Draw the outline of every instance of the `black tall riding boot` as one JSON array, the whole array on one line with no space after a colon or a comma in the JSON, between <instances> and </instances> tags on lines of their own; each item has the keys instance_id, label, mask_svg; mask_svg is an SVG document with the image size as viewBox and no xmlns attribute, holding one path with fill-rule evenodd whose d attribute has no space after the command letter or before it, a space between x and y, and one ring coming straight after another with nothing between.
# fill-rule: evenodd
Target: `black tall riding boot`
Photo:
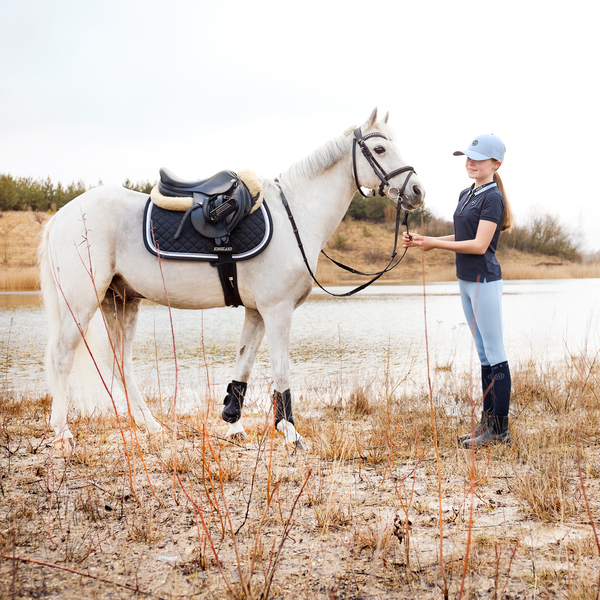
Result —
<instances>
[{"instance_id":1,"label":"black tall riding boot","mask_svg":"<svg viewBox=\"0 0 600 600\"><path fill-rule=\"evenodd\" d=\"M462 447L469 449L472 447L478 448L496 443L501 443L508 444L511 440L510 433L508 427L508 416L498 416L492 415L488 423L488 428L479 436L475 438L470 437L462 442Z\"/></svg>"},{"instance_id":2,"label":"black tall riding boot","mask_svg":"<svg viewBox=\"0 0 600 600\"><path fill-rule=\"evenodd\" d=\"M493 412L494 400L493 394L494 390L492 372L492 367L489 365L481 365L481 377L483 400L483 407L480 421L473 433L473 437L479 437L488 427L488 422ZM460 443L467 439L472 437L471 431L458 437Z\"/></svg>"},{"instance_id":3,"label":"black tall riding boot","mask_svg":"<svg viewBox=\"0 0 600 600\"><path fill-rule=\"evenodd\" d=\"M493 387L494 391L493 396L494 401L493 414L489 421L488 428L479 436L475 438L468 438L462 442L463 447L468 448L474 447L477 448L488 445L492 443L510 443L511 439L510 433L508 427L508 415L510 403L511 385L511 378L508 361L491 366L494 382Z\"/></svg>"},{"instance_id":4,"label":"black tall riding boot","mask_svg":"<svg viewBox=\"0 0 600 600\"><path fill-rule=\"evenodd\" d=\"M493 414L496 416L508 416L509 412L511 391L512 381L508 361L503 362L492 366L492 376L494 380L494 403Z\"/></svg>"}]
</instances>

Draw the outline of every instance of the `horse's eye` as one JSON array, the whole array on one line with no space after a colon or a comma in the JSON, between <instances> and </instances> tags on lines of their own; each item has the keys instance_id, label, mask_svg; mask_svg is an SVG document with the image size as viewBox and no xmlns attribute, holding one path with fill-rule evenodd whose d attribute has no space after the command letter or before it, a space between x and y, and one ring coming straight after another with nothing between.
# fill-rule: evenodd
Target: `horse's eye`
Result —
<instances>
[{"instance_id":1,"label":"horse's eye","mask_svg":"<svg viewBox=\"0 0 600 600\"><path fill-rule=\"evenodd\" d=\"M386 150L385 149L383 146L379 145L375 147L374 150L378 155L384 154Z\"/></svg>"}]
</instances>

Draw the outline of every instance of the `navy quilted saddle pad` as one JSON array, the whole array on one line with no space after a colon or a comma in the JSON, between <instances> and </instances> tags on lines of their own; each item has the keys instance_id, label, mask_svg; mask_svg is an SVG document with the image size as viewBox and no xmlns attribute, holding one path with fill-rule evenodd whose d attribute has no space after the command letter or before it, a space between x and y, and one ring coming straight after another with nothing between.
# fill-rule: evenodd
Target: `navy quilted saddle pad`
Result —
<instances>
[{"instance_id":1,"label":"navy quilted saddle pad","mask_svg":"<svg viewBox=\"0 0 600 600\"><path fill-rule=\"evenodd\" d=\"M272 238L272 220L266 202L262 202L258 210L244 218L229 235L229 244L225 247L215 245L215 240L202 235L192 226L191 219L187 218L178 240L173 238L183 218L184 212L166 210L157 206L149 199L145 207L143 236L146 248L154 255L165 259L203 261L218 261L218 252L231 251L233 260L238 261L247 260L256 256L266 248Z\"/></svg>"}]
</instances>

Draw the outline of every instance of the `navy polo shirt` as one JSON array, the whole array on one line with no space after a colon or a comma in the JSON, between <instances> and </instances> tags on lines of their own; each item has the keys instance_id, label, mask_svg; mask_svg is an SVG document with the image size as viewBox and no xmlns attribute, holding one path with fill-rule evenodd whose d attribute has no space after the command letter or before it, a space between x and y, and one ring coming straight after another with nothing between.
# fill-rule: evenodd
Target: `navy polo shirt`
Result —
<instances>
[{"instance_id":1,"label":"navy polo shirt","mask_svg":"<svg viewBox=\"0 0 600 600\"><path fill-rule=\"evenodd\" d=\"M501 269L495 254L498 240L504 215L505 205L504 199L495 182L491 182L476 189L472 186L461 192L456 210L453 217L455 233L455 241L463 241L475 239L480 219L496 223L497 227L489 246L483 255L456 253L456 271L458 279L468 281L496 281L502 279Z\"/></svg>"}]
</instances>

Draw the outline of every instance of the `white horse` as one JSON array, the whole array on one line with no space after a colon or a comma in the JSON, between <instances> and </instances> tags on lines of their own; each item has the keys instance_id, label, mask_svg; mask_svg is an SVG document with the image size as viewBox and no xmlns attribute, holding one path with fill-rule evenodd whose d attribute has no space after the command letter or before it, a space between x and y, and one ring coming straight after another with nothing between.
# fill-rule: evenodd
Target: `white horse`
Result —
<instances>
[{"instance_id":1,"label":"white horse","mask_svg":"<svg viewBox=\"0 0 600 600\"><path fill-rule=\"evenodd\" d=\"M66 386L78 347L82 344L92 318L100 306L121 367L114 373L121 386L125 386L133 420L152 434L162 429L150 412L135 383L132 366L132 346L142 299L181 309L204 309L226 305L217 270L206 263L157 259L145 248L142 236L144 209L148 195L118 187L98 187L81 195L62 208L46 225L40 250L42 291L49 322L49 341L46 356L48 386L53 398L50 423L56 433L55 448L69 455L75 443L67 422L68 408ZM245 320L236 358L235 379L229 386L222 418L230 423L228 435L245 434L240 420L245 388L259 347L266 331L274 389L276 428L285 435L286 442L302 447L301 437L294 427L291 406L289 362L290 333L293 311L310 296L314 284L296 241L277 183L269 179L260 180L272 216L273 234L269 246L257 257L237 264L239 293L245 309ZM383 189L388 195L398 198L398 190L404 185L401 205L409 211L423 204L423 187L412 171L401 169L405 164L396 146L396 136L387 124L388 116L378 122L376 108L362 128L349 130L316 150L281 174L278 181L293 213L311 271L315 272L319 254L343 218L359 183L362 187ZM353 143L360 136L362 151L353 156Z\"/></svg>"}]
</instances>

